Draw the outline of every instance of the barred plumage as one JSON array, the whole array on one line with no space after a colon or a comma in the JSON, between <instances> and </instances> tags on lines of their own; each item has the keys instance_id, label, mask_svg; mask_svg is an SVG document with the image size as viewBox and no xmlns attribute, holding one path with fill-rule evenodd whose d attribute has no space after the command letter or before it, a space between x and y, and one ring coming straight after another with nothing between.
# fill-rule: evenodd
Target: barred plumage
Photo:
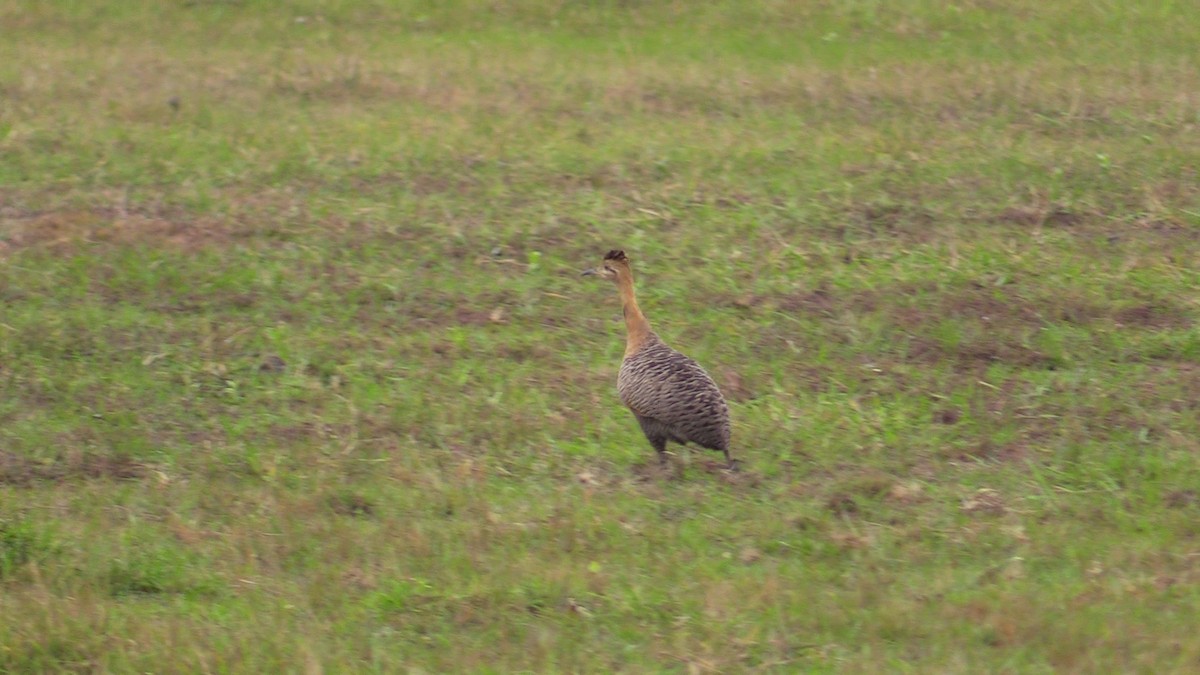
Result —
<instances>
[{"instance_id":1,"label":"barred plumage","mask_svg":"<svg viewBox=\"0 0 1200 675\"><path fill-rule=\"evenodd\" d=\"M633 412L652 447L664 458L668 441L683 444L694 443L702 447L723 452L731 467L736 465L730 457L730 422L728 405L713 380L698 363L666 345L650 328L636 301L628 260L622 251L610 251L601 267L584 272L615 280L621 293L627 330L626 352L618 376L618 392L623 403Z\"/></svg>"},{"instance_id":2,"label":"barred plumage","mask_svg":"<svg viewBox=\"0 0 1200 675\"><path fill-rule=\"evenodd\" d=\"M624 359L618 375L618 392L623 403L633 411L648 439L657 451L664 451L667 440L682 443L693 442L705 448L724 452L728 451L730 436L729 408L712 378L695 361L668 347L655 337L641 349Z\"/></svg>"}]
</instances>

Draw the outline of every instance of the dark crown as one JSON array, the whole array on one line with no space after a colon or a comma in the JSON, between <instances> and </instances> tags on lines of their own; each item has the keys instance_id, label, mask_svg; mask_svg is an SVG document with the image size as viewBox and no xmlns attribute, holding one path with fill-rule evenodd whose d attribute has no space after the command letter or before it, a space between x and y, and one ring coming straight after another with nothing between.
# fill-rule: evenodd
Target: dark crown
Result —
<instances>
[{"instance_id":1,"label":"dark crown","mask_svg":"<svg viewBox=\"0 0 1200 675\"><path fill-rule=\"evenodd\" d=\"M622 250L611 250L605 255L604 260L620 261L624 262L628 260L624 251Z\"/></svg>"}]
</instances>

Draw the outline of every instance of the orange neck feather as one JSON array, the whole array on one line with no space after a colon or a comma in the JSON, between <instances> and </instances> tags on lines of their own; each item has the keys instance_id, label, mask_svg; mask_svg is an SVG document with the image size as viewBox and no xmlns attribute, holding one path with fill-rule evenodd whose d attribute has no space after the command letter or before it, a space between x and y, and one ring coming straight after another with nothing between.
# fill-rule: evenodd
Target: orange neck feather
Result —
<instances>
[{"instance_id":1,"label":"orange neck feather","mask_svg":"<svg viewBox=\"0 0 1200 675\"><path fill-rule=\"evenodd\" d=\"M627 330L627 342L625 354L627 356L637 351L646 341L653 334L648 321L642 312L636 300L632 275L630 271L624 270L618 276L617 282L623 306L623 313Z\"/></svg>"}]
</instances>

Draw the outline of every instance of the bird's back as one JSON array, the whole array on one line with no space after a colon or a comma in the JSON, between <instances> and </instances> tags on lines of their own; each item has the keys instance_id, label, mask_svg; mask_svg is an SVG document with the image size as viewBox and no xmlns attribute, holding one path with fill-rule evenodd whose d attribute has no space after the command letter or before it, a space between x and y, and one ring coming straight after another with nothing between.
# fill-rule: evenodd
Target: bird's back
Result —
<instances>
[{"instance_id":1,"label":"bird's back","mask_svg":"<svg viewBox=\"0 0 1200 675\"><path fill-rule=\"evenodd\" d=\"M730 426L728 405L713 380L698 363L668 346L653 335L641 348L625 357L618 375L618 392L623 402L638 416L652 419L670 431L675 440L693 442L710 449L727 450L730 437Z\"/></svg>"}]
</instances>

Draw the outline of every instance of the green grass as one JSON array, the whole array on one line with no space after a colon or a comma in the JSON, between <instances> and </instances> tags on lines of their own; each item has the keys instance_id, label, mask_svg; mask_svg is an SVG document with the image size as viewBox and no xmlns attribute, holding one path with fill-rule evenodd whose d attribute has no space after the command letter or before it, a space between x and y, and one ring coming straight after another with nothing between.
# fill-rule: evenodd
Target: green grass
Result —
<instances>
[{"instance_id":1,"label":"green grass","mask_svg":"<svg viewBox=\"0 0 1200 675\"><path fill-rule=\"evenodd\" d=\"M0 394L0 672L48 672L1192 672L1200 658L1200 329L1196 269L1200 259L1200 62L1194 49L1200 14L1185 3L1035 2L346 2L79 3L0 3ZM624 330L613 288L576 275L612 247L631 254L646 312L661 336L705 365L731 398L741 475L716 470L717 455L681 452L674 477L652 471L653 453L614 392Z\"/></svg>"}]
</instances>

